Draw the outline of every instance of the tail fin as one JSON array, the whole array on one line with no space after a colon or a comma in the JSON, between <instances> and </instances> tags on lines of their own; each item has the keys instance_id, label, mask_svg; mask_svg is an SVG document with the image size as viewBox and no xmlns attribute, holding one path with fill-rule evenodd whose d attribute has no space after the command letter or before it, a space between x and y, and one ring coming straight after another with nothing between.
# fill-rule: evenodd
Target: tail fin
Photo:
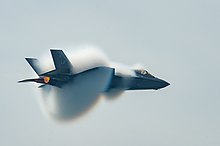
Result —
<instances>
[{"instance_id":1,"label":"tail fin","mask_svg":"<svg viewBox=\"0 0 220 146\"><path fill-rule=\"evenodd\" d=\"M28 63L29 63L32 68L37 74L38 75L42 74L43 72L41 68L40 69L40 65L38 60L34 58L25 58Z\"/></svg>"},{"instance_id":2,"label":"tail fin","mask_svg":"<svg viewBox=\"0 0 220 146\"><path fill-rule=\"evenodd\" d=\"M66 73L70 73L72 72L73 74L73 67L72 65L62 50L51 50L53 49L50 50L51 52L54 63L56 69Z\"/></svg>"}]
</instances>

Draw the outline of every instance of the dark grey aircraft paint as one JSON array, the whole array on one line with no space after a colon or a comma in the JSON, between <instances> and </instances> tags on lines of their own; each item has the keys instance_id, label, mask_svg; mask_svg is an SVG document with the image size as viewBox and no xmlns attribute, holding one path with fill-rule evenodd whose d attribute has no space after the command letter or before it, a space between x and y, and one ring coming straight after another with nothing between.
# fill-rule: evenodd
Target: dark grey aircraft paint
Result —
<instances>
[{"instance_id":1,"label":"dark grey aircraft paint","mask_svg":"<svg viewBox=\"0 0 220 146\"><path fill-rule=\"evenodd\" d=\"M148 73L144 70L134 70L136 74L136 76L134 77L126 77L115 75L114 76L111 83L109 87L109 90L114 89L121 88L119 89L132 90L138 90L153 89L157 90L158 89L163 88L171 84L161 79L155 77Z\"/></svg>"},{"instance_id":2,"label":"dark grey aircraft paint","mask_svg":"<svg viewBox=\"0 0 220 146\"><path fill-rule=\"evenodd\" d=\"M112 72L112 78L110 82L108 87L102 92L107 92L113 89L134 90L135 90L155 89L156 90L170 85L169 83L161 79L155 77L150 74L145 70L134 70L135 74L135 76L129 76L117 75L114 68L103 66L92 68L79 73L74 73L74 68L62 50L50 50L52 55L53 60L54 62L55 70L50 71L45 73L43 73L38 64L39 64L37 59L33 58L26 58L27 61L38 75L39 77L40 78L31 79L27 79L19 81L19 83L24 82L34 82L43 84L39 86L39 88L44 87L42 86L49 85L54 86L60 88L70 82L74 82L74 78L97 69L100 69Z\"/></svg>"}]
</instances>

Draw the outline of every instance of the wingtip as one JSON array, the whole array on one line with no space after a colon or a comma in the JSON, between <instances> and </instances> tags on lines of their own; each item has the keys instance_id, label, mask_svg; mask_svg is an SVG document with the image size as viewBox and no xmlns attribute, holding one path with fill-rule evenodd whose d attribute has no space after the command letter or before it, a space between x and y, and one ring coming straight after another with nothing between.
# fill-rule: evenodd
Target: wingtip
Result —
<instances>
[{"instance_id":1,"label":"wingtip","mask_svg":"<svg viewBox=\"0 0 220 146\"><path fill-rule=\"evenodd\" d=\"M28 81L25 80L21 80L17 81L17 83L23 83Z\"/></svg>"},{"instance_id":2,"label":"wingtip","mask_svg":"<svg viewBox=\"0 0 220 146\"><path fill-rule=\"evenodd\" d=\"M17 81L17 83L22 83L26 81L24 80L21 80Z\"/></svg>"},{"instance_id":3,"label":"wingtip","mask_svg":"<svg viewBox=\"0 0 220 146\"><path fill-rule=\"evenodd\" d=\"M26 57L25 59L26 61L35 60L39 60L36 58Z\"/></svg>"},{"instance_id":4,"label":"wingtip","mask_svg":"<svg viewBox=\"0 0 220 146\"><path fill-rule=\"evenodd\" d=\"M51 52L58 51L62 51L62 49L56 48L51 48L50 50Z\"/></svg>"}]
</instances>

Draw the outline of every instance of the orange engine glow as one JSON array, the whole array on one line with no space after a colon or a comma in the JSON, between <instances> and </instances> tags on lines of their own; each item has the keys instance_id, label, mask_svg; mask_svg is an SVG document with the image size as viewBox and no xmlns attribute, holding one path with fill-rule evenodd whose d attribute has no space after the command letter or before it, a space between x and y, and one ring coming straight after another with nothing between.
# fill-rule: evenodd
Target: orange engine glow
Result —
<instances>
[{"instance_id":1,"label":"orange engine glow","mask_svg":"<svg viewBox=\"0 0 220 146\"><path fill-rule=\"evenodd\" d=\"M50 77L44 77L44 83L47 83L45 84L49 83L50 79Z\"/></svg>"}]
</instances>

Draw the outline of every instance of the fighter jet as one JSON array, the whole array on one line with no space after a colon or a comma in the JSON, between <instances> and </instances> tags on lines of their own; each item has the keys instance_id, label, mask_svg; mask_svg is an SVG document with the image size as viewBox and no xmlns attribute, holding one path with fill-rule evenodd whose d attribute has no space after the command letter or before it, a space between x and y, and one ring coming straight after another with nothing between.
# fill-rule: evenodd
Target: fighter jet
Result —
<instances>
[{"instance_id":1,"label":"fighter jet","mask_svg":"<svg viewBox=\"0 0 220 146\"><path fill-rule=\"evenodd\" d=\"M135 75L126 76L116 73L115 68L114 68L107 66L100 66L88 69L81 72L75 72L74 67L68 59L62 50L58 50L50 49L53 60L55 68L56 69L46 72L44 72L40 67L39 61L37 59L33 58L25 58L26 60L37 74L38 78L29 79L25 79L20 81L18 81L18 83L27 82L34 82L42 84L38 88L42 88L47 85L59 88L61 88L71 82L72 82L81 76L84 75L91 73L95 73L97 69L111 74L111 78L110 82L103 92L107 92L114 89L133 90L139 90L152 89L157 90L165 87L171 84L169 84L169 83L150 74L150 73L143 69L136 69L132 70L134 74Z\"/></svg>"}]
</instances>

